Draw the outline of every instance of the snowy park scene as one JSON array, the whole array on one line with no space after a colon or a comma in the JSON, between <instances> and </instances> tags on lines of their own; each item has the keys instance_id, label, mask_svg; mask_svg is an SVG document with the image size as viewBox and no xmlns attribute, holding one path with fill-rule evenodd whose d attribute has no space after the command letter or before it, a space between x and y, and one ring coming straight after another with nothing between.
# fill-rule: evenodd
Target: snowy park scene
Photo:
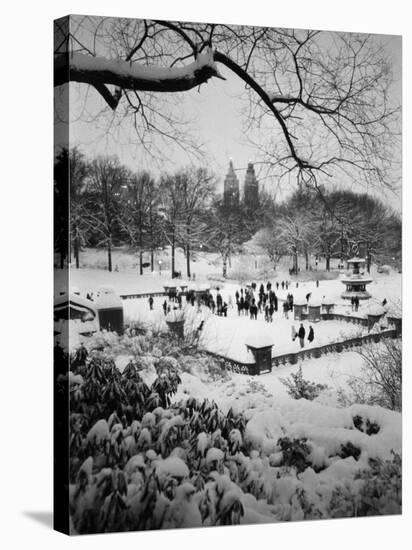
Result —
<instances>
[{"instance_id":1,"label":"snowy park scene","mask_svg":"<svg viewBox=\"0 0 412 550\"><path fill-rule=\"evenodd\" d=\"M72 16L55 21L54 296L54 363L57 428L63 449L70 448L61 484L68 501L67 533L75 535L122 531L221 526L402 514L402 245L401 178L401 40L396 36L151 20Z\"/></svg>"}]
</instances>

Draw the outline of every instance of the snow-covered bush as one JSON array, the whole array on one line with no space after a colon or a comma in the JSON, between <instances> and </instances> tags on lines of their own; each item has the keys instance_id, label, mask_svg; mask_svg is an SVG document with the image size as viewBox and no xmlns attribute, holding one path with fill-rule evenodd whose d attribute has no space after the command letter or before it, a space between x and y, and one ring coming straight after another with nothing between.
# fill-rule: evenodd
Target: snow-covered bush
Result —
<instances>
[{"instance_id":1,"label":"snow-covered bush","mask_svg":"<svg viewBox=\"0 0 412 550\"><path fill-rule=\"evenodd\" d=\"M339 391L339 399L342 405L346 406L352 403L363 403L372 405L376 404L391 410L402 411L402 345L400 339L385 338L378 345L364 344L356 350L363 360L363 365L359 376L350 376L347 381L348 391Z\"/></svg>"},{"instance_id":2,"label":"snow-covered bush","mask_svg":"<svg viewBox=\"0 0 412 550\"><path fill-rule=\"evenodd\" d=\"M302 399L313 400L319 396L321 392L328 389L327 385L312 382L303 378L302 369L301 365L296 373L291 373L290 378L280 378L281 382L287 387L288 394L294 399Z\"/></svg>"},{"instance_id":3,"label":"snow-covered bush","mask_svg":"<svg viewBox=\"0 0 412 550\"><path fill-rule=\"evenodd\" d=\"M70 393L70 509L73 532L82 533L254 523L389 513L400 509L400 467L390 461L390 450L400 451L400 414L375 407L359 405L339 410L307 399L289 400L281 406L268 394L256 408L238 407L220 409L215 401L186 394L179 389L180 379L200 380L184 372L191 363L193 373L201 371L207 380L208 363L215 360L194 349L178 349L169 335L148 335L144 337L119 338L98 353L90 352L86 362L67 375L58 375L58 393ZM130 349L132 340L135 352L121 369L117 368L118 358L113 351ZM251 400L262 388L255 379L243 382Z\"/></svg>"}]
</instances>

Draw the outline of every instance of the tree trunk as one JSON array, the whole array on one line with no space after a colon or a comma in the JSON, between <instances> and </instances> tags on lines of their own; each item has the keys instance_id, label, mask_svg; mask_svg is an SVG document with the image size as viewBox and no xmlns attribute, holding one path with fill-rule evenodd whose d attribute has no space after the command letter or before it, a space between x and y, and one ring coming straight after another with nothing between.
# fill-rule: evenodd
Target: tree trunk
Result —
<instances>
[{"instance_id":1,"label":"tree trunk","mask_svg":"<svg viewBox=\"0 0 412 550\"><path fill-rule=\"evenodd\" d=\"M171 247L171 275L172 279L174 278L175 270L175 239L174 235L173 235Z\"/></svg>"},{"instance_id":2,"label":"tree trunk","mask_svg":"<svg viewBox=\"0 0 412 550\"><path fill-rule=\"evenodd\" d=\"M306 246L304 251L305 257L305 270L308 271L309 269L309 254L307 249Z\"/></svg>"},{"instance_id":3,"label":"tree trunk","mask_svg":"<svg viewBox=\"0 0 412 550\"><path fill-rule=\"evenodd\" d=\"M296 274L298 274L298 254L296 249L293 253L293 269Z\"/></svg>"},{"instance_id":4,"label":"tree trunk","mask_svg":"<svg viewBox=\"0 0 412 550\"><path fill-rule=\"evenodd\" d=\"M371 263L371 254L369 246L367 248L367 252L366 263L367 271L368 275L370 273Z\"/></svg>"},{"instance_id":5,"label":"tree trunk","mask_svg":"<svg viewBox=\"0 0 412 550\"><path fill-rule=\"evenodd\" d=\"M79 264L79 251L80 245L79 247L78 239L75 239L74 242L74 252L76 269L79 269L80 265Z\"/></svg>"},{"instance_id":6,"label":"tree trunk","mask_svg":"<svg viewBox=\"0 0 412 550\"><path fill-rule=\"evenodd\" d=\"M107 246L108 262L108 271L111 272L112 272L112 256L111 243L111 239L109 238Z\"/></svg>"},{"instance_id":7,"label":"tree trunk","mask_svg":"<svg viewBox=\"0 0 412 550\"><path fill-rule=\"evenodd\" d=\"M227 255L223 255L222 275L225 279L227 276L227 263L228 257Z\"/></svg>"},{"instance_id":8,"label":"tree trunk","mask_svg":"<svg viewBox=\"0 0 412 550\"><path fill-rule=\"evenodd\" d=\"M191 245L187 244L186 249L186 259L187 277L189 278L191 277L190 264L190 246Z\"/></svg>"},{"instance_id":9,"label":"tree trunk","mask_svg":"<svg viewBox=\"0 0 412 550\"><path fill-rule=\"evenodd\" d=\"M330 272L330 254L327 254L326 259L326 271Z\"/></svg>"},{"instance_id":10,"label":"tree trunk","mask_svg":"<svg viewBox=\"0 0 412 550\"><path fill-rule=\"evenodd\" d=\"M143 275L143 253L142 249L140 249L139 256L139 269L140 275Z\"/></svg>"},{"instance_id":11,"label":"tree trunk","mask_svg":"<svg viewBox=\"0 0 412 550\"><path fill-rule=\"evenodd\" d=\"M153 249L151 249L150 254L151 271L152 272L154 272L154 253Z\"/></svg>"}]
</instances>

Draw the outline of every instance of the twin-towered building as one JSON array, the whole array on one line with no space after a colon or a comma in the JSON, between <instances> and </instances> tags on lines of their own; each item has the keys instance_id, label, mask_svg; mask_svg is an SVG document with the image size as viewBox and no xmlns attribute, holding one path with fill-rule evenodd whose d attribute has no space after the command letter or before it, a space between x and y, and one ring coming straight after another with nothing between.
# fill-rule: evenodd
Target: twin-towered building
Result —
<instances>
[{"instance_id":1,"label":"twin-towered building","mask_svg":"<svg viewBox=\"0 0 412 550\"><path fill-rule=\"evenodd\" d=\"M235 208L239 206L240 202L240 189L239 180L234 169L232 160L229 161L229 169L224 181L223 203L226 208ZM255 209L259 206L259 187L254 170L253 163L249 162L247 168L244 182L243 197L244 204L248 207Z\"/></svg>"}]
</instances>

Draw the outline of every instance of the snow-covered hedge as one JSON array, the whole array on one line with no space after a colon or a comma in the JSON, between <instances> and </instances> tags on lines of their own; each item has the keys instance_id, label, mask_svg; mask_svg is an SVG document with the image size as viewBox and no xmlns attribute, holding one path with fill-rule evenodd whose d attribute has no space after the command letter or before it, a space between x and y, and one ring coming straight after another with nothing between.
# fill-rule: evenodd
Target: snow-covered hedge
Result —
<instances>
[{"instance_id":1,"label":"snow-covered hedge","mask_svg":"<svg viewBox=\"0 0 412 550\"><path fill-rule=\"evenodd\" d=\"M205 358L195 350L177 353L167 338L152 340L146 337L135 349L135 357L120 371L107 352L89 357L87 363L73 368L74 372L58 378L63 391L68 384L71 398L70 433L70 505L72 532L83 533L267 522L377 514L401 513L401 418L399 414L377 407L358 405L340 409L304 399L290 400L278 406L275 397L265 399L261 407L237 411L231 407L224 412L213 400L187 395L172 402L179 386L183 360L186 366L192 361L194 373ZM140 366L138 348L153 370L149 378Z\"/></svg>"}]
</instances>

